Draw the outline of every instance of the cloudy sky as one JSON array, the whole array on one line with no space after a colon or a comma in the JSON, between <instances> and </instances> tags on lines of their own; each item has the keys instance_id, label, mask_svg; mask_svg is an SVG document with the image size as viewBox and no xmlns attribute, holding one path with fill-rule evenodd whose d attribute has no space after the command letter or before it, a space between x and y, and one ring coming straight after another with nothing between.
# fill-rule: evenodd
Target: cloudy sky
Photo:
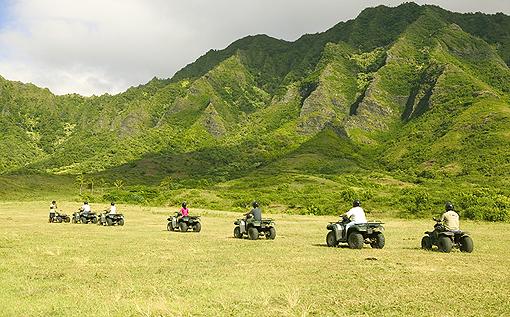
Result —
<instances>
[{"instance_id":1,"label":"cloudy sky","mask_svg":"<svg viewBox=\"0 0 510 317\"><path fill-rule=\"evenodd\" d=\"M324 31L338 22L354 18L366 7L382 4L396 6L404 1L394 0L213 0L86 0L0 0L0 75L7 79L33 83L42 87L47 87L56 94L75 93L86 95L122 92L130 86L146 82L153 77L168 78L185 65L192 62L211 48L219 49L244 36L263 33L286 40L294 40L303 34ZM510 13L510 0L430 0L415 2L436 4L453 11L465 12Z\"/></svg>"}]
</instances>

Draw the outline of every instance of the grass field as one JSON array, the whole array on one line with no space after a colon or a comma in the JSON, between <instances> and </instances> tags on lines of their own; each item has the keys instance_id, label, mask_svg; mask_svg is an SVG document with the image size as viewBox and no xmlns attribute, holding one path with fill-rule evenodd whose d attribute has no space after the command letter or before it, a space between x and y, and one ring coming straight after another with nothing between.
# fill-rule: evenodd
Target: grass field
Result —
<instances>
[{"instance_id":1,"label":"grass field","mask_svg":"<svg viewBox=\"0 0 510 317\"><path fill-rule=\"evenodd\" d=\"M191 210L203 216L203 228L201 234L166 232L166 218L171 209L128 206L118 206L127 218L125 227L102 227L95 225L47 224L47 202L32 203L0 202L0 316L288 316L508 316L510 312L510 239L508 223L487 223L463 222L463 229L471 232L476 247L472 254L463 254L456 250L450 254L422 251L419 247L422 232L432 227L432 221L383 219L386 223L386 248L375 251L368 246L361 250L325 247L326 223L335 217L273 215L277 224L277 239L253 241L232 239L233 222L240 214L215 211ZM69 214L78 207L79 203L63 203L59 206Z\"/></svg>"}]
</instances>

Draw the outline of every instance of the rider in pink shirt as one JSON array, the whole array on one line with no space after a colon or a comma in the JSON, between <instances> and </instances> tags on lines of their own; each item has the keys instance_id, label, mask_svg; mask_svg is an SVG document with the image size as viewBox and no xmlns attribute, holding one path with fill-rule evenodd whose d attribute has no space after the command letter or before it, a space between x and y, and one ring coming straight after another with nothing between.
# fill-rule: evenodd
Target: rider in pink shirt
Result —
<instances>
[{"instance_id":1,"label":"rider in pink shirt","mask_svg":"<svg viewBox=\"0 0 510 317\"><path fill-rule=\"evenodd\" d=\"M182 205L182 207L180 211L182 217L186 217L189 216L189 208L188 210L186 202L183 202Z\"/></svg>"}]
</instances>

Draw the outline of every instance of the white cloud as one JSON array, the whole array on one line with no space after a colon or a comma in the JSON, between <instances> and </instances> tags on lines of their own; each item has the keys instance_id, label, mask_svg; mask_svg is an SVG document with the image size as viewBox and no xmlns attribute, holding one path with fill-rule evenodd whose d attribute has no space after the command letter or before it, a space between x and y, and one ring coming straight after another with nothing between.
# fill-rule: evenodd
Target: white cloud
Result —
<instances>
[{"instance_id":1,"label":"white cloud","mask_svg":"<svg viewBox=\"0 0 510 317\"><path fill-rule=\"evenodd\" d=\"M364 7L382 4L396 5L402 2L397 0L380 1L296 0L179 0L95 0L81 1L59 0L13 0L11 6L0 10L9 10L9 23L0 28L0 75L10 79L33 83L48 88L58 94L77 92L85 95L120 92L131 86L146 82L155 76L166 78L210 49L220 49L237 39L247 35L265 33L278 38L294 40L303 34L323 31L340 21L354 18ZM482 3L473 0L433 1L438 4L444 2L447 8L455 10L475 11L479 10L510 11L505 1L490 0Z\"/></svg>"}]
</instances>

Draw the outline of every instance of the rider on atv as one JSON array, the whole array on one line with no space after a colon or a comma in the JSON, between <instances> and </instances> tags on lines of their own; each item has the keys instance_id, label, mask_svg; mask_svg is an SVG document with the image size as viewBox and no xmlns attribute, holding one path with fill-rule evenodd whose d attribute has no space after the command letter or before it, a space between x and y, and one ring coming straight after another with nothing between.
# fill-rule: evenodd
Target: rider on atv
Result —
<instances>
[{"instance_id":1,"label":"rider on atv","mask_svg":"<svg viewBox=\"0 0 510 317\"><path fill-rule=\"evenodd\" d=\"M85 201L83 205L80 209L81 214L85 215L86 216L91 212L91 208L89 204L88 205L88 201Z\"/></svg>"},{"instance_id":2,"label":"rider on atv","mask_svg":"<svg viewBox=\"0 0 510 317\"><path fill-rule=\"evenodd\" d=\"M446 231L458 231L460 230L459 219L459 215L454 211L454 207L451 202L447 202L445 205L445 210L446 210L442 215L440 219Z\"/></svg>"},{"instance_id":3,"label":"rider on atv","mask_svg":"<svg viewBox=\"0 0 510 317\"><path fill-rule=\"evenodd\" d=\"M345 226L344 232L347 233L349 228L354 225L356 224L360 224L367 223L367 221L364 210L361 206L361 202L359 200L355 200L354 202L353 200L353 208L352 208L341 216L342 218L346 218L350 220Z\"/></svg>"},{"instance_id":4,"label":"rider on atv","mask_svg":"<svg viewBox=\"0 0 510 317\"><path fill-rule=\"evenodd\" d=\"M260 207L259 206L258 202L254 201L252 204L253 209L248 212L249 213L244 214L247 223L253 222L256 221L262 221L262 212Z\"/></svg>"},{"instance_id":5,"label":"rider on atv","mask_svg":"<svg viewBox=\"0 0 510 317\"><path fill-rule=\"evenodd\" d=\"M106 223L106 216L109 215L115 215L116 213L116 207L114 202L111 202L110 208L109 210L107 209L104 210L104 213L101 214L101 223Z\"/></svg>"},{"instance_id":6,"label":"rider on atv","mask_svg":"<svg viewBox=\"0 0 510 317\"><path fill-rule=\"evenodd\" d=\"M181 204L181 208L178 213L177 220L178 221L184 217L188 217L189 215L189 209L187 208L187 204L188 203L184 202Z\"/></svg>"}]
</instances>

